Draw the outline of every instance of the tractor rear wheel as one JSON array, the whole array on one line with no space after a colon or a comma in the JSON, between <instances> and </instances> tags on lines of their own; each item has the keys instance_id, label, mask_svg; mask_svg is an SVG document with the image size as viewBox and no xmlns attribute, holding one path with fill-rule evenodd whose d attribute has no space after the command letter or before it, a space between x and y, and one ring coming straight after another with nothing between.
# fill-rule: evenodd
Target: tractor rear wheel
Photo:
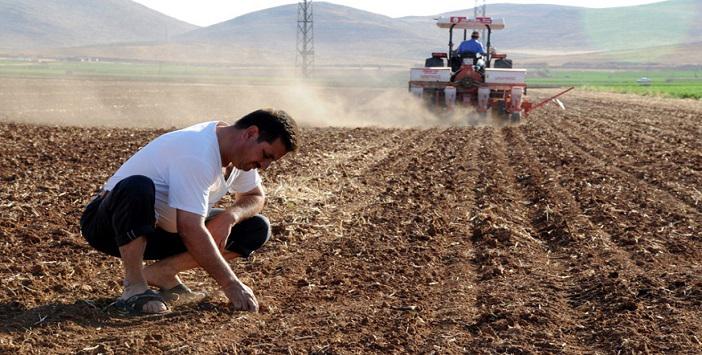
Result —
<instances>
[{"instance_id":1,"label":"tractor rear wheel","mask_svg":"<svg viewBox=\"0 0 702 355\"><path fill-rule=\"evenodd\" d=\"M500 101L498 102L497 103L497 111L498 115L502 116L506 116L507 114L507 112L505 107L505 103L504 101Z\"/></svg>"},{"instance_id":2,"label":"tractor rear wheel","mask_svg":"<svg viewBox=\"0 0 702 355\"><path fill-rule=\"evenodd\" d=\"M521 112L515 112L511 113L511 121L512 123L516 123L520 122L521 118Z\"/></svg>"}]
</instances>

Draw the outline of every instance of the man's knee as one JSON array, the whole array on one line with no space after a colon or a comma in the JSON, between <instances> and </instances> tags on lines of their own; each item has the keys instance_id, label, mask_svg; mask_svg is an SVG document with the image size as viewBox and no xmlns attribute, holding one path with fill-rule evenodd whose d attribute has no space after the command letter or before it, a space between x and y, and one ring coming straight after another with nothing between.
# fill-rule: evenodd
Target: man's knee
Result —
<instances>
[{"instance_id":1,"label":"man's knee","mask_svg":"<svg viewBox=\"0 0 702 355\"><path fill-rule=\"evenodd\" d=\"M259 214L243 221L235 225L228 238L225 248L229 251L238 253L243 257L248 257L256 250L260 249L270 238L271 234L270 221L264 216Z\"/></svg>"}]
</instances>

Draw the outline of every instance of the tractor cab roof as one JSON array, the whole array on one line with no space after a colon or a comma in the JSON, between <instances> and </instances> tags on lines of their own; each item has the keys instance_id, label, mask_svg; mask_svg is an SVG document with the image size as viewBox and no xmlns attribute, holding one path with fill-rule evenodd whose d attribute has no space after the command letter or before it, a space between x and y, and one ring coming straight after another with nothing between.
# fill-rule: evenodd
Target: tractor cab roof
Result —
<instances>
[{"instance_id":1,"label":"tractor cab roof","mask_svg":"<svg viewBox=\"0 0 702 355\"><path fill-rule=\"evenodd\" d=\"M436 19L438 28L452 29L468 29L481 30L490 28L490 30L500 30L505 28L503 19L494 19L490 17L480 17L472 18L455 16L447 17L442 16Z\"/></svg>"}]
</instances>

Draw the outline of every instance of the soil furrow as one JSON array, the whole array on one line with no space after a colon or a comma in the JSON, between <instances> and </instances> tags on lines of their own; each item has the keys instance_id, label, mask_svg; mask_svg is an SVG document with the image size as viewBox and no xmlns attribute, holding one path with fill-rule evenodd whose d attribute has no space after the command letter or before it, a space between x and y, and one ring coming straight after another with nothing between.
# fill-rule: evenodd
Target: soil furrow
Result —
<instances>
[{"instance_id":1,"label":"soil furrow","mask_svg":"<svg viewBox=\"0 0 702 355\"><path fill-rule=\"evenodd\" d=\"M604 125L630 131L644 139L651 139L672 145L680 142L694 147L700 144L699 140L700 132L690 131L667 130L666 126L673 125L669 122L650 122L648 121L651 116L644 116L624 117L610 115L598 114L592 115L592 111L588 110L580 114L585 118L600 122Z\"/></svg>"},{"instance_id":2,"label":"soil furrow","mask_svg":"<svg viewBox=\"0 0 702 355\"><path fill-rule=\"evenodd\" d=\"M533 232L529 227L522 197L513 187L516 179L507 159L504 143L493 129L484 129L480 131L481 146L478 157L481 170L476 188L476 209L472 218L473 228L472 240L476 251L475 262L480 272L478 305L481 313L469 330L477 339L472 344L473 348L490 348L511 352L547 351L552 352L570 351L578 352L583 350L569 329L575 327L574 314L568 305L559 285L551 271L542 269L542 265L549 264L544 244L532 236ZM552 324L559 324L558 330L551 328Z\"/></svg>"},{"instance_id":3,"label":"soil furrow","mask_svg":"<svg viewBox=\"0 0 702 355\"><path fill-rule=\"evenodd\" d=\"M619 235L623 226L625 232L619 239L622 245L630 245L640 253L655 257L664 247L670 253L678 257L699 260L702 255L698 248L686 248L687 242L698 245L702 243L698 233L702 227L702 220L700 213L667 192L661 190L615 167L610 166L579 147L564 135L551 127L544 130L552 132L552 144L560 148L560 154L552 149L551 154L557 154L555 159L565 169L573 171L573 175L587 177L586 183L598 185L612 197L606 209L598 209L599 216L609 222L608 224L613 230L609 233ZM637 226L646 226L645 232L632 234L626 232L637 230ZM664 240L657 236L665 232L668 238ZM640 246L648 244L644 249L635 248L637 244Z\"/></svg>"},{"instance_id":4,"label":"soil furrow","mask_svg":"<svg viewBox=\"0 0 702 355\"><path fill-rule=\"evenodd\" d=\"M575 145L600 161L618 169L631 176L646 182L652 186L668 193L673 197L699 212L702 212L702 194L694 188L702 185L702 174L695 176L679 177L683 171L675 164L667 164L663 161L656 161L648 165L643 165L646 161L640 158L634 158L628 153L621 153L622 149L617 142L611 141L594 131L585 129L579 125L564 121L559 121L557 127L561 127L558 131ZM642 155L646 156L646 151L642 151Z\"/></svg>"},{"instance_id":5,"label":"soil furrow","mask_svg":"<svg viewBox=\"0 0 702 355\"><path fill-rule=\"evenodd\" d=\"M613 103L598 99L596 100L579 98L578 103L576 107L584 107L589 112L588 115L594 116L600 119L607 119L617 125L624 125L634 127L643 131L655 133L655 136L663 136L667 138L673 138L682 134L692 137L699 137L702 132L696 123L698 120L698 113L690 109L685 109L677 107L669 107L663 106L653 107L642 104L634 104L627 102L618 102L616 110L609 110L607 107ZM601 112L608 114L598 114ZM669 127L675 127L673 130Z\"/></svg>"},{"instance_id":6,"label":"soil furrow","mask_svg":"<svg viewBox=\"0 0 702 355\"><path fill-rule=\"evenodd\" d=\"M355 321L326 324L330 329L313 329L314 337L300 343L309 345L309 349L333 338L335 331L357 334L357 342L369 342L369 337L356 329L362 325L376 322L376 318L389 318L393 305L376 303L387 299L381 296L388 290L384 283L402 277L383 270L382 264L369 263L367 259L380 251L378 247L388 242L393 237L380 235L371 230L372 224L365 210L372 207L381 191L372 192L374 188L382 188L383 182L394 169L372 171L370 177L354 173L355 169L362 170L394 156L401 159L393 159L395 166L409 165L409 157L399 153L411 151L409 145L417 149L416 154L420 153L423 146L412 143L417 132L404 130L399 138L376 144L366 153L348 159L364 158L350 166L344 166L324 155L324 145L317 149L312 164L325 173L318 176L325 184L318 187L316 195L325 195L323 199L312 204L313 214L298 223L281 222L284 243L291 248L301 247L318 251L309 264L301 264L294 258L283 255L272 264L280 275L297 275L296 278L280 279L289 285L272 285L266 286L275 289L297 288L299 293L276 296L276 305L281 312L293 314L309 314L303 318L291 317L288 322L301 329L309 322L310 314L322 322L334 312L340 312ZM279 329L278 342L290 337L305 337L310 334L299 334L288 328ZM296 214L291 212L300 208L292 206L290 211L278 211L283 219ZM381 339L370 342L381 348L394 346ZM366 298L368 294L376 294L377 302L370 305ZM350 190L352 186L358 193L339 193L343 189ZM326 270L338 270L334 275L328 274ZM330 173L334 179L320 178ZM376 151L386 153L374 155Z\"/></svg>"},{"instance_id":7,"label":"soil furrow","mask_svg":"<svg viewBox=\"0 0 702 355\"><path fill-rule=\"evenodd\" d=\"M575 92L564 97L566 112L552 105L534 112L519 126L445 129L303 128L301 151L276 163L263 175L268 197L264 212L272 221L273 239L251 257L231 263L239 278L253 288L262 308L258 314L234 312L213 280L200 269L181 275L190 288L210 292L211 298L196 305L175 307L169 315L143 318L117 318L104 310L120 292L121 261L92 250L78 233L78 220L85 203L115 169L141 146L165 130L66 127L0 123L0 295L0 353L508 353L699 353L702 348L702 216L693 199L701 181L702 103L627 95ZM32 79L0 83L5 89L0 121L37 119L52 124L69 122L131 126L184 126L195 117L233 117L243 102L222 86L194 88L184 83L86 83L86 90L72 88L74 82ZM336 88L335 92L368 93L365 89ZM68 94L53 100L49 91L57 89ZM208 102L201 112L191 102ZM37 102L23 96L34 92ZM98 95L70 98L95 91Z\"/></svg>"},{"instance_id":8,"label":"soil furrow","mask_svg":"<svg viewBox=\"0 0 702 355\"><path fill-rule=\"evenodd\" d=\"M664 343L650 344L640 333L650 329L661 329L664 325L655 319L666 317L667 326L679 327L680 323L670 318L670 310L662 307L662 303L669 302L664 298L651 300L638 290L648 290L654 287L659 295L663 293L664 285L652 284L654 275L648 275L628 258L628 253L611 243L611 237L591 222L570 193L559 185L553 177L560 175L547 166L540 163L530 146L516 129L509 129L505 131L510 148L510 156L521 173L518 177L519 183L529 201L531 220L539 235L547 244L551 253L550 258L563 265L557 271L569 295L569 303L579 311L579 322L574 329L580 339L592 349L598 348L606 352L620 352L642 351L656 347L662 350L680 349L676 339L666 339ZM682 305L675 313L682 316L696 313L687 309L690 305ZM637 312L647 312L651 317L638 320ZM689 334L684 339L688 343L692 340ZM619 314L615 320L612 314Z\"/></svg>"},{"instance_id":9,"label":"soil furrow","mask_svg":"<svg viewBox=\"0 0 702 355\"><path fill-rule=\"evenodd\" d=\"M694 151L701 147L700 142L701 131L693 132L666 129L666 127L676 126L668 122L657 124L645 122L652 116L636 115L632 117L621 117L621 112L612 112L596 106L579 103L568 107L565 112L560 111L553 107L548 106L542 109L539 117L548 117L549 121L562 116L566 120L571 120L589 127L591 126L598 127L606 131L612 130L621 133L615 138L628 137L639 140L646 140L658 145L674 147L680 146L687 147ZM695 122L694 116L688 119L688 124ZM637 145L644 143L640 141Z\"/></svg>"},{"instance_id":10,"label":"soil furrow","mask_svg":"<svg viewBox=\"0 0 702 355\"><path fill-rule=\"evenodd\" d=\"M609 142L618 144L624 152L637 159L636 164L649 164L658 162L675 164L676 168L685 170L687 174L698 177L702 175L702 156L699 152L702 147L699 136L691 142L684 140L677 136L675 141L669 142L637 131L626 126L617 126L601 122L597 119L568 119L575 125L589 128L594 131Z\"/></svg>"},{"instance_id":11,"label":"soil furrow","mask_svg":"<svg viewBox=\"0 0 702 355\"><path fill-rule=\"evenodd\" d=\"M323 129L303 129L302 144L299 151L291 158L284 159L271 166L269 170L264 173L268 184L276 184L278 179L292 176L297 178L309 171L315 171L319 169L318 163L322 160L329 162L326 172L335 167L343 167L349 159L366 159L386 144L388 139L399 132L393 130L373 129L355 129L351 130L335 128L325 128Z\"/></svg>"},{"instance_id":12,"label":"soil furrow","mask_svg":"<svg viewBox=\"0 0 702 355\"><path fill-rule=\"evenodd\" d=\"M364 332L362 327L384 323L389 331L405 333L409 339L431 339L427 325L439 322L435 315L442 300L451 299L454 305L466 304L466 290L454 288L439 292L443 283L439 277L444 273L451 274L449 266L466 258L463 251L449 246L452 240L441 240L435 243L434 239L454 239L456 224L450 226L450 211L461 211L450 206L436 205L437 214L413 216L412 212L425 210L435 200L439 199L443 190L440 170L424 162L434 156L441 155L443 143L438 138L441 131L422 131L421 139L403 139L400 146L391 147L397 154L390 154L377 165L385 168L371 171L376 175L364 176L347 175L339 183L346 186L353 180L367 179L364 196L341 194L325 203L331 206L330 214L342 218L343 226L327 226L324 233L330 236L310 245L313 249L322 251L316 259L302 271L291 265L292 273L304 276L298 282L303 294L290 298L282 296L279 305L282 312L311 313L307 306L301 306L301 301L312 299L319 317L327 317L332 309L359 321L355 324L328 324L329 330L318 329L309 346L332 339L335 331L357 335L357 341L347 345L335 344L331 347L338 350L356 351L355 344L366 343L377 349L413 351L419 350L405 341L393 344L382 338L374 338ZM454 330L455 336L436 340L435 346L448 347L461 333ZM413 293L387 286L399 282L413 285ZM391 257L410 256L410 264L396 264ZM458 268L457 278L467 279L465 268ZM396 211L398 218L388 219L387 211ZM334 278L325 271L331 269L338 270ZM318 218L310 221L311 225L325 223ZM461 324L460 318L456 318L454 327ZM436 161L446 161L449 156L443 156ZM367 299L368 295L374 295L372 303ZM292 325L298 323L295 319L288 319ZM298 321L309 322L309 316ZM420 299L416 294L425 294ZM458 165L450 164L451 169ZM455 174L443 174L450 177Z\"/></svg>"},{"instance_id":13,"label":"soil furrow","mask_svg":"<svg viewBox=\"0 0 702 355\"><path fill-rule=\"evenodd\" d=\"M699 235L701 221L697 212L670 196L615 168L609 166L581 149L550 127L542 127L537 131L530 127L526 130L528 139L535 143L540 141L552 149L539 151L540 157L566 175L560 177L559 181L571 191L584 208L584 212L592 215L595 223L600 224L620 245L630 251L637 262L654 267L666 267L659 255L663 253L668 257L686 263L701 259L699 246L702 242ZM549 140L542 139L544 132L549 132Z\"/></svg>"}]
</instances>

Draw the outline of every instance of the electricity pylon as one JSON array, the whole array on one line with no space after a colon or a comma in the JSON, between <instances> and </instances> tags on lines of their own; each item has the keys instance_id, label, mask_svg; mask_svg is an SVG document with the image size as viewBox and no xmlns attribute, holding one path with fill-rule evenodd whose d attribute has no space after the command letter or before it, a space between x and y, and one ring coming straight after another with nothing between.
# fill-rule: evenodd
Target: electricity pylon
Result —
<instances>
[{"instance_id":1,"label":"electricity pylon","mask_svg":"<svg viewBox=\"0 0 702 355\"><path fill-rule=\"evenodd\" d=\"M304 0L298 3L297 39L297 44L296 67L300 68L302 76L307 78L311 72L314 64L314 47L313 24L312 0Z\"/></svg>"}]
</instances>

